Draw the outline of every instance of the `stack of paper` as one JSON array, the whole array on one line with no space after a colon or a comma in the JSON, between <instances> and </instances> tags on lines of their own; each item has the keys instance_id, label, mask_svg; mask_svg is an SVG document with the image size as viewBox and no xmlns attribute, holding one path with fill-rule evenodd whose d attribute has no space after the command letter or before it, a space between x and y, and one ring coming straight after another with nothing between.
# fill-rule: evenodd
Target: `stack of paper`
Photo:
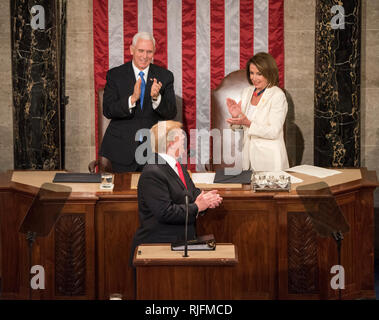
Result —
<instances>
[{"instance_id":1,"label":"stack of paper","mask_svg":"<svg viewBox=\"0 0 379 320\"><path fill-rule=\"evenodd\" d=\"M343 173L337 170L327 169L320 167L309 165L300 165L287 169L286 171L294 172L299 173L310 175L310 176L314 176L320 178L325 178L333 175Z\"/></svg>"},{"instance_id":2,"label":"stack of paper","mask_svg":"<svg viewBox=\"0 0 379 320\"><path fill-rule=\"evenodd\" d=\"M214 184L215 172L211 173L212 172L202 172L200 173L192 173L192 179L195 185L196 184Z\"/></svg>"}]
</instances>

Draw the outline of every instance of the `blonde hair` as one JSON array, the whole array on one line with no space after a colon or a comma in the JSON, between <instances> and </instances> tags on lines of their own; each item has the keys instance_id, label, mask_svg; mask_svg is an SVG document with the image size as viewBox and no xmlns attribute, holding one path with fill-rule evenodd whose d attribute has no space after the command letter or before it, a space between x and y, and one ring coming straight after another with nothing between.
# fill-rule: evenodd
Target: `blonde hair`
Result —
<instances>
[{"instance_id":1,"label":"blonde hair","mask_svg":"<svg viewBox=\"0 0 379 320\"><path fill-rule=\"evenodd\" d=\"M249 59L246 65L247 78L250 84L252 84L250 77L250 64L254 64L262 75L266 78L268 83L268 87L279 86L279 73L277 65L275 60L269 53L263 52L259 52Z\"/></svg>"},{"instance_id":2,"label":"blonde hair","mask_svg":"<svg viewBox=\"0 0 379 320\"><path fill-rule=\"evenodd\" d=\"M158 153L166 153L167 147L168 142L174 141L176 134L175 130L182 130L182 123L177 121L169 120L167 121L161 121L157 123L150 129L151 143L151 147L153 152Z\"/></svg>"}]
</instances>

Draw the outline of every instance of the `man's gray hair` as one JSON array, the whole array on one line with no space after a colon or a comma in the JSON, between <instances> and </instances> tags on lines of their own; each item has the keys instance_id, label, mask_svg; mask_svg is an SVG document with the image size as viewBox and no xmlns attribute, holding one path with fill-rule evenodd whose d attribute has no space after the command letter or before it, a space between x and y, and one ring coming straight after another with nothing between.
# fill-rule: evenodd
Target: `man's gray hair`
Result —
<instances>
[{"instance_id":1,"label":"man's gray hair","mask_svg":"<svg viewBox=\"0 0 379 320\"><path fill-rule=\"evenodd\" d=\"M155 50L155 40L152 34L148 32L137 32L139 33L135 34L132 40L132 46L135 46L137 42L138 39L151 40L153 42L153 46Z\"/></svg>"}]
</instances>

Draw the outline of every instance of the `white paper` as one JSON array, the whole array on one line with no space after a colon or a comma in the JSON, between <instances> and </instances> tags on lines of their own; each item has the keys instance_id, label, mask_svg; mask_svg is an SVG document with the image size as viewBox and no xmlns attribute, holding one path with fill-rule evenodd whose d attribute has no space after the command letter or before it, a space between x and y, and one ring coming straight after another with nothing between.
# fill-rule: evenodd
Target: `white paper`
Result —
<instances>
[{"instance_id":1,"label":"white paper","mask_svg":"<svg viewBox=\"0 0 379 320\"><path fill-rule=\"evenodd\" d=\"M207 172L206 173L202 172L203 173L192 173L192 179L195 185L196 184L212 184L214 183L215 173Z\"/></svg>"},{"instance_id":2,"label":"white paper","mask_svg":"<svg viewBox=\"0 0 379 320\"><path fill-rule=\"evenodd\" d=\"M288 169L285 171L288 171L295 172L317 177L319 178L323 178L337 174L342 173L342 172L336 170L328 169L327 169L320 167L309 165L300 165Z\"/></svg>"},{"instance_id":3,"label":"white paper","mask_svg":"<svg viewBox=\"0 0 379 320\"><path fill-rule=\"evenodd\" d=\"M279 177L279 176L283 175L287 177L290 177L291 181L291 184L294 184L303 182L303 180L291 175L286 172L282 171L274 171L270 172L258 172L254 174L265 174L267 178L269 176L274 176L277 180Z\"/></svg>"}]
</instances>

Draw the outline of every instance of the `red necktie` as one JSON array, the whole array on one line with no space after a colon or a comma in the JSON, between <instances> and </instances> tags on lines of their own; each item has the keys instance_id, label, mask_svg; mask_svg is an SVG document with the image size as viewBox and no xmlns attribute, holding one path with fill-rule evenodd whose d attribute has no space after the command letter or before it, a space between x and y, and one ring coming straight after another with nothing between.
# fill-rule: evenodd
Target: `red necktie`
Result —
<instances>
[{"instance_id":1,"label":"red necktie","mask_svg":"<svg viewBox=\"0 0 379 320\"><path fill-rule=\"evenodd\" d=\"M186 189L188 189L185 181L184 175L182 169L182 168L179 162L177 160L176 164L176 168L177 166L179 176L184 185L185 185Z\"/></svg>"}]
</instances>

